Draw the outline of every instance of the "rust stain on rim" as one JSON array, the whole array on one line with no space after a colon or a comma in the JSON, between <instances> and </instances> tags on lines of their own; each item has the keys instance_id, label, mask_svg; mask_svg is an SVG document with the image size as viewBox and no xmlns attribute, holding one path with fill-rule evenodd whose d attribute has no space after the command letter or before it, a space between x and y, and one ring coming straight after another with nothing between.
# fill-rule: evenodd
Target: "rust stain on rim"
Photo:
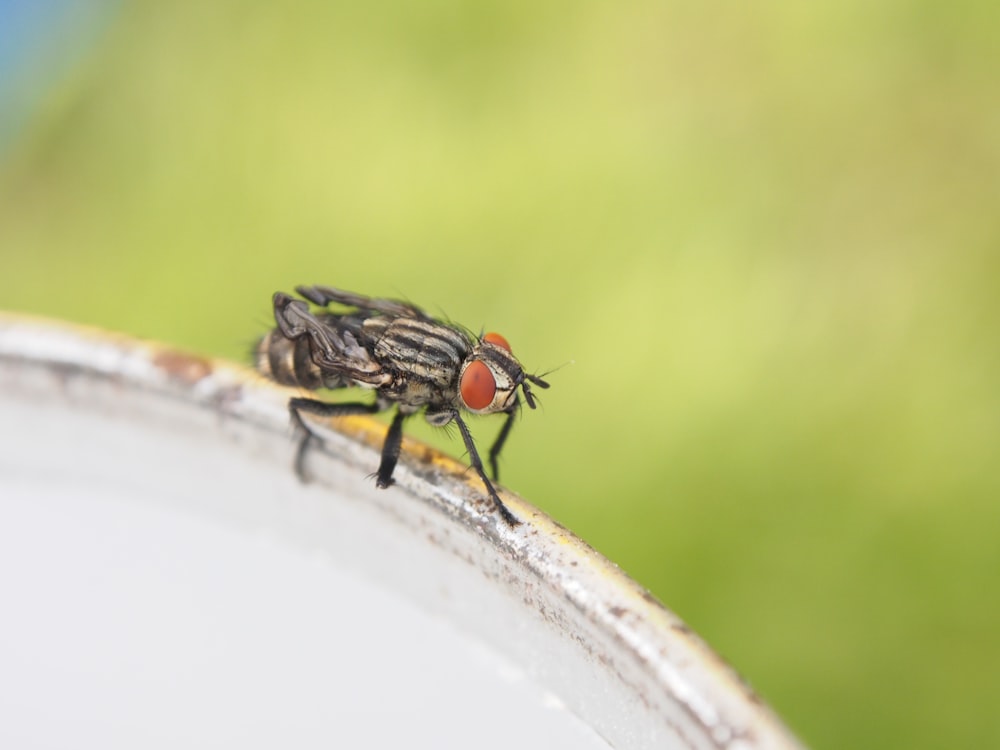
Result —
<instances>
[{"instance_id":1,"label":"rust stain on rim","mask_svg":"<svg viewBox=\"0 0 1000 750\"><path fill-rule=\"evenodd\" d=\"M213 369L212 363L209 359L199 356L172 349L155 347L152 363L161 369L173 380L186 385L194 385L212 373Z\"/></svg>"}]
</instances>

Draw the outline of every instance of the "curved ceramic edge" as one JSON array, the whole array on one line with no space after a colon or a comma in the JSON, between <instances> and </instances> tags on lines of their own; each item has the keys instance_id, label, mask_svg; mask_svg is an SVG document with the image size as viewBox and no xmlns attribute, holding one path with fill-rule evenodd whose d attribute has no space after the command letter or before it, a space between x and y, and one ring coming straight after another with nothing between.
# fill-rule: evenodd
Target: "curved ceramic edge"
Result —
<instances>
[{"instance_id":1,"label":"curved ceramic edge","mask_svg":"<svg viewBox=\"0 0 1000 750\"><path fill-rule=\"evenodd\" d=\"M582 650L599 670L596 692L601 693L600 680L618 681L625 691L570 699L570 706L615 746L656 746L655 737L669 736L686 748L801 748L793 736L730 667L669 610L596 551L521 498L499 487L505 502L524 523L512 529L494 514L479 482L467 466L427 446L407 439L396 474L397 484L390 492L369 492L364 499L433 544L476 567L507 594L532 609L573 648ZM290 460L292 448L286 403L293 390L275 386L247 368L115 334L26 316L0 314L0 367L34 366L72 378L77 374L193 405L255 431L282 438L288 449L278 460ZM365 416L328 421L322 446L310 452L308 468L315 485L336 487L346 464L365 474L377 466L377 454L386 429L383 423ZM559 689L558 656L539 668L535 676ZM491 634L518 658L546 662L500 633ZM654 729L637 729L632 711L644 721L664 723L662 736Z\"/></svg>"}]
</instances>

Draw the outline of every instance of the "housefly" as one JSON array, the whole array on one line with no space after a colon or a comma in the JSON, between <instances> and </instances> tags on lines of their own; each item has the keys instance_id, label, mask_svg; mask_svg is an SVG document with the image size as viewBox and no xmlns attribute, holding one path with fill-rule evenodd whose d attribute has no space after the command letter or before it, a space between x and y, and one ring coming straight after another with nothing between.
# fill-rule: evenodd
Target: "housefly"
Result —
<instances>
[{"instance_id":1,"label":"housefly","mask_svg":"<svg viewBox=\"0 0 1000 750\"><path fill-rule=\"evenodd\" d=\"M440 427L455 423L461 434L471 462L500 516L512 527L520 523L501 500L485 469L462 412L483 415L501 413L506 416L488 455L494 482L498 476L497 460L521 406L521 394L530 409L537 406L530 385L548 389L549 383L524 371L505 338L495 332L477 336L462 327L433 318L417 306L397 300L373 298L324 286L302 286L295 288L301 300L280 291L273 295L273 309L277 327L260 340L255 357L258 370L274 381L311 390L359 387L375 390L373 402L331 403L312 398L292 397L288 405L292 419L302 434L295 460L296 473L303 479L305 454L315 435L303 419L303 413L325 417L375 413L396 408L383 444L375 485L381 489L391 486L401 446L404 419L422 410L429 424Z\"/></svg>"}]
</instances>

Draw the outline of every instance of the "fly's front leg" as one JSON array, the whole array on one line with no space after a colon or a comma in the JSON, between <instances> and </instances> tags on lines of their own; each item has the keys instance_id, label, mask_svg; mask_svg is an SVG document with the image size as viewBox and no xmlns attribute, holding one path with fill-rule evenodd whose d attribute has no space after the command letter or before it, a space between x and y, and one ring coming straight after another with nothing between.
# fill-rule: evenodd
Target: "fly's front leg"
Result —
<instances>
[{"instance_id":1,"label":"fly's front leg","mask_svg":"<svg viewBox=\"0 0 1000 750\"><path fill-rule=\"evenodd\" d=\"M508 413L502 427L490 449L489 458L492 473L494 481L499 481L498 464L499 455L511 431L520 403L519 401L515 401L514 405Z\"/></svg>"},{"instance_id":2,"label":"fly's front leg","mask_svg":"<svg viewBox=\"0 0 1000 750\"><path fill-rule=\"evenodd\" d=\"M469 457L471 466L475 469L484 484L488 494L502 518L510 527L515 527L521 523L503 503L486 473L470 432L467 426L458 413L454 413L453 420L458 426L463 438Z\"/></svg>"},{"instance_id":3,"label":"fly's front leg","mask_svg":"<svg viewBox=\"0 0 1000 750\"><path fill-rule=\"evenodd\" d=\"M294 464L296 474L302 482L307 483L309 480L305 472L304 462L307 451L310 445L317 437L302 417L303 412L323 417L345 416L352 415L377 413L383 408L377 400L370 404L354 402L350 403L330 403L314 399L304 398L291 398L289 402L289 409L292 421L298 432L302 434L296 453Z\"/></svg>"}]
</instances>

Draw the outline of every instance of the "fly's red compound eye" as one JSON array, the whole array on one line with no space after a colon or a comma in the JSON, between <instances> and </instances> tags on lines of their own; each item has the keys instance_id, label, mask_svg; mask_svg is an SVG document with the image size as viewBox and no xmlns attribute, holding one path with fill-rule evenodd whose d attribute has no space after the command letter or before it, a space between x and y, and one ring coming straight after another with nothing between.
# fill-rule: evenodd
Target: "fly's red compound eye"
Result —
<instances>
[{"instance_id":1,"label":"fly's red compound eye","mask_svg":"<svg viewBox=\"0 0 1000 750\"><path fill-rule=\"evenodd\" d=\"M496 390L496 384L493 374L485 363L479 360L473 360L466 368L461 378L460 387L461 398L468 408L474 410L484 409L492 403Z\"/></svg>"},{"instance_id":2,"label":"fly's red compound eye","mask_svg":"<svg viewBox=\"0 0 1000 750\"><path fill-rule=\"evenodd\" d=\"M510 354L512 352L510 345L506 339L501 334L494 332L488 332L483 338L484 341L507 350Z\"/></svg>"}]
</instances>

